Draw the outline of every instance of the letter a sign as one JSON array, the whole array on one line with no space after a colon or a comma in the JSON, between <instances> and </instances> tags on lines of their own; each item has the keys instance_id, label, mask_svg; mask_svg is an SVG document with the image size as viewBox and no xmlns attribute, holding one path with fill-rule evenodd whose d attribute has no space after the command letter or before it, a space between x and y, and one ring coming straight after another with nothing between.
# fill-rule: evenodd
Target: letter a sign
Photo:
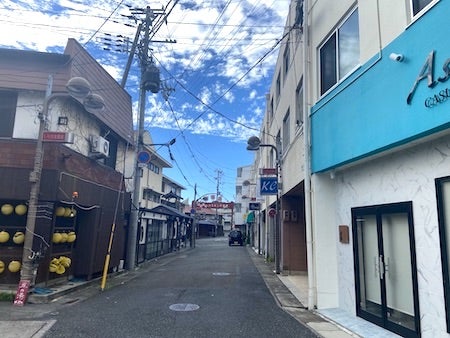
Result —
<instances>
[{"instance_id":1,"label":"letter a sign","mask_svg":"<svg viewBox=\"0 0 450 338\"><path fill-rule=\"evenodd\" d=\"M278 192L278 182L277 177L261 177L260 180L260 194L263 195L276 195Z\"/></svg>"}]
</instances>

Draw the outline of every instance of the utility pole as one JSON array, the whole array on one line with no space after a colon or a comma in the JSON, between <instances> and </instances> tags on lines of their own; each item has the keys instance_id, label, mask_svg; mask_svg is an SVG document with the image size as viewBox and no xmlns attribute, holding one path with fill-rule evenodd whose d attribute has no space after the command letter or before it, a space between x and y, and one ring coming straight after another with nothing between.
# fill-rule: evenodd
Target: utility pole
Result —
<instances>
[{"instance_id":1,"label":"utility pole","mask_svg":"<svg viewBox=\"0 0 450 338\"><path fill-rule=\"evenodd\" d=\"M134 188L132 200L132 207L129 225L126 266L128 270L134 269L136 265L136 261L137 239L139 220L141 173L142 168L137 160L139 154L143 149L143 142L146 102L146 95L147 91L157 94L160 90L160 73L154 62L153 58L149 56L149 50L150 38L150 32L154 35L153 22L157 15L164 15L164 20L167 16L163 10L152 10L148 5L145 10L133 8L133 15L145 14L145 18L141 24L139 24L134 42L131 51L123 79L120 86L125 87L126 81L133 56L137 46L139 51L138 54L140 62L141 76L138 109L139 114L136 139L136 153L134 173ZM138 41L142 29L144 34L140 42ZM165 42L174 43L175 41L168 40L159 42Z\"/></svg>"},{"instance_id":2,"label":"utility pole","mask_svg":"<svg viewBox=\"0 0 450 338\"><path fill-rule=\"evenodd\" d=\"M222 170L216 170L217 174L216 181L217 179L216 192L216 201L219 202L220 186L221 174L222 176L223 172ZM217 233L217 226L219 221L218 212L218 203L216 203L215 214L216 221L215 232L215 236Z\"/></svg>"}]
</instances>

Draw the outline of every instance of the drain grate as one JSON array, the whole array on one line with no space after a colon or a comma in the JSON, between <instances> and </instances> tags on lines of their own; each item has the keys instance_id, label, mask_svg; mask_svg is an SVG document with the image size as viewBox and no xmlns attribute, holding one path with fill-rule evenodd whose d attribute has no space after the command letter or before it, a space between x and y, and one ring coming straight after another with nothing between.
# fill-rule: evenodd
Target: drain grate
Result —
<instances>
[{"instance_id":1,"label":"drain grate","mask_svg":"<svg viewBox=\"0 0 450 338\"><path fill-rule=\"evenodd\" d=\"M195 304L185 303L180 303L178 304L173 304L169 306L169 309L173 311L178 311L182 312L193 311L197 310L200 308L199 305Z\"/></svg>"}]
</instances>

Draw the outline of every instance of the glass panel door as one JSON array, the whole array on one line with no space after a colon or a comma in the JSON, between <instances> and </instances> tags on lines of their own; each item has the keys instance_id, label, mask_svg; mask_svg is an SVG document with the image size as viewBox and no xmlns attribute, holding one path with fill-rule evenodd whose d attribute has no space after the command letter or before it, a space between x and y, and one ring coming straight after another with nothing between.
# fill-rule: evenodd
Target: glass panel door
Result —
<instances>
[{"instance_id":1,"label":"glass panel door","mask_svg":"<svg viewBox=\"0 0 450 338\"><path fill-rule=\"evenodd\" d=\"M386 302L387 306L386 313L387 320L398 325L407 327L414 330L414 306L412 266L409 241L409 237L408 214L403 213L397 214L388 214L382 216L382 230L383 250L384 254L383 258L384 264L384 282L386 289Z\"/></svg>"},{"instance_id":2,"label":"glass panel door","mask_svg":"<svg viewBox=\"0 0 450 338\"><path fill-rule=\"evenodd\" d=\"M360 300L359 305L361 309L381 319L382 317L382 302L381 295L380 272L378 241L377 242L378 235L376 217L373 215L368 215L356 218L358 239L359 273L359 282L360 280L359 294Z\"/></svg>"},{"instance_id":3,"label":"glass panel door","mask_svg":"<svg viewBox=\"0 0 450 338\"><path fill-rule=\"evenodd\" d=\"M400 203L396 204L352 209L353 221L355 272L357 296L357 315L363 318L403 336L414 337L420 336L417 288L417 280L413 238L412 203Z\"/></svg>"}]
</instances>

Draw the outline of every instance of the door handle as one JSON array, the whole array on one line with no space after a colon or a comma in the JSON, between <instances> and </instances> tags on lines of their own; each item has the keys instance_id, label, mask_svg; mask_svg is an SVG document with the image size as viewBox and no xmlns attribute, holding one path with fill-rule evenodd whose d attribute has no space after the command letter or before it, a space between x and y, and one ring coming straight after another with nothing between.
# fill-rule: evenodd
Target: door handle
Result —
<instances>
[{"instance_id":1,"label":"door handle","mask_svg":"<svg viewBox=\"0 0 450 338\"><path fill-rule=\"evenodd\" d=\"M384 277L385 271L385 267L383 259L383 255L380 255L379 258L379 271L380 279L382 280Z\"/></svg>"}]
</instances>

